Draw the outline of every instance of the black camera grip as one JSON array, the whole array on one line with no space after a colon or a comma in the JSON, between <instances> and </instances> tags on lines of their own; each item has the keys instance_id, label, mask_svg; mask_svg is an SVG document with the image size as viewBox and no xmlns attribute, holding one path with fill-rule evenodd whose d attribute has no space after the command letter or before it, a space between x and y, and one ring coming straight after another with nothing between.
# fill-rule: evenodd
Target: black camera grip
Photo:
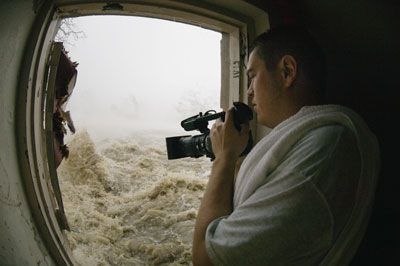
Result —
<instances>
[{"instance_id":1,"label":"black camera grip","mask_svg":"<svg viewBox=\"0 0 400 266\"><path fill-rule=\"evenodd\" d=\"M253 119L253 113L250 107L247 105L241 102L234 102L233 105L234 105L233 120L235 128L239 131L241 131L241 124L247 123L251 120ZM248 154L252 148L254 143L251 131L249 133L249 137L247 145L243 152L239 155L242 156ZM225 118L225 112L221 118L223 122Z\"/></svg>"},{"instance_id":2,"label":"black camera grip","mask_svg":"<svg viewBox=\"0 0 400 266\"><path fill-rule=\"evenodd\" d=\"M241 130L241 124L247 123L251 120L253 119L253 113L250 107L247 105L241 102L234 102L233 105L234 110L233 115L233 120L235 128L239 131ZM223 113L220 120L225 121L225 112L223 112Z\"/></svg>"},{"instance_id":3,"label":"black camera grip","mask_svg":"<svg viewBox=\"0 0 400 266\"><path fill-rule=\"evenodd\" d=\"M247 105L241 102L235 102L233 103L234 107L234 123L236 128L240 131L241 129L240 125L244 123L248 123L249 121L253 119L253 113L250 107Z\"/></svg>"}]
</instances>

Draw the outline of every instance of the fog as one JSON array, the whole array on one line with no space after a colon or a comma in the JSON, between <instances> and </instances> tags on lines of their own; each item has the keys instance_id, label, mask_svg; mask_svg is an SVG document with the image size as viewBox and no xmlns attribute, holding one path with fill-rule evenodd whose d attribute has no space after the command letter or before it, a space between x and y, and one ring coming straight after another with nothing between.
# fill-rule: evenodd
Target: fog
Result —
<instances>
[{"instance_id":1,"label":"fog","mask_svg":"<svg viewBox=\"0 0 400 266\"><path fill-rule=\"evenodd\" d=\"M196 215L211 167L209 158L182 158L178 160L168 160L164 137L174 134L199 134L199 132L184 132L180 125L180 120L211 109L219 111L220 85L220 46L221 34L193 26L161 20L133 17L78 17L75 21L75 30L82 30L87 38L70 39L64 44L71 60L79 63L77 82L66 109L70 111L78 132L73 135L69 134L66 141L69 151L69 157L64 159L57 170L67 220L71 230L65 232L75 260L81 265L191 265L191 246Z\"/></svg>"},{"instance_id":2,"label":"fog","mask_svg":"<svg viewBox=\"0 0 400 266\"><path fill-rule=\"evenodd\" d=\"M220 85L220 46L221 34L195 26L163 20L138 17L120 16L90 16L75 18L75 27L83 31L87 37L76 39L70 38L70 44L64 44L72 61L78 62L78 76L75 88L66 109L70 110L77 130L86 129L94 138L125 136L132 132L147 131L184 132L180 127L180 121L189 116L212 109L219 111Z\"/></svg>"}]
</instances>

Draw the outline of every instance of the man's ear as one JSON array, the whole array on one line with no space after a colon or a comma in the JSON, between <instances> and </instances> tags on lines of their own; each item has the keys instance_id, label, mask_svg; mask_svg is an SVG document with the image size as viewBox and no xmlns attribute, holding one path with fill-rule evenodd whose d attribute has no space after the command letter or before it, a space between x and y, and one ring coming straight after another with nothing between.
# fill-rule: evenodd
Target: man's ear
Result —
<instances>
[{"instance_id":1,"label":"man's ear","mask_svg":"<svg viewBox=\"0 0 400 266\"><path fill-rule=\"evenodd\" d=\"M285 88L288 88L292 86L297 77L297 63L294 57L290 55L284 55L281 59L279 63L279 66L282 83Z\"/></svg>"}]
</instances>

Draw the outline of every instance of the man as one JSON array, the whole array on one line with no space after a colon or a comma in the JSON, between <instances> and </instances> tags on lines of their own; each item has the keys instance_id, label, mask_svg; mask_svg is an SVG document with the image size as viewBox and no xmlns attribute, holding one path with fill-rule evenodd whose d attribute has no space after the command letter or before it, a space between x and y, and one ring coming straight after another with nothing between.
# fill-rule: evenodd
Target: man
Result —
<instances>
[{"instance_id":1,"label":"man","mask_svg":"<svg viewBox=\"0 0 400 266\"><path fill-rule=\"evenodd\" d=\"M298 28L277 28L261 35L255 40L250 53L247 70L250 82L248 93L259 123L273 129L268 135L261 139L244 160L235 179L235 166L239 156L246 146L249 135L249 125L243 125L240 132L233 127L232 109L227 111L225 122L217 121L211 131L212 148L215 156L209 181L197 215L193 244L193 264L198 265L344 265L349 263L363 236L368 221L378 173L379 161L378 146L375 138L358 115L344 106L324 105L324 60L320 49L310 34L305 30Z\"/></svg>"}]
</instances>

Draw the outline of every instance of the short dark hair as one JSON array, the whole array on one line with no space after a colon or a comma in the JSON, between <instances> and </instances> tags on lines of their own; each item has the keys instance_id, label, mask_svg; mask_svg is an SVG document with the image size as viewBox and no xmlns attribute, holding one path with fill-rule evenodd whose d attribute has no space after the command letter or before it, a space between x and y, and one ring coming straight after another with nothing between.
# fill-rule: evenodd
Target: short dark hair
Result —
<instances>
[{"instance_id":1,"label":"short dark hair","mask_svg":"<svg viewBox=\"0 0 400 266\"><path fill-rule=\"evenodd\" d=\"M326 72L326 65L324 53L316 40L309 31L302 27L292 26L285 26L270 29L270 30L261 34L255 39L250 47L250 52L255 51L259 57L263 60L268 71L272 71L275 70L280 59L285 55L290 55L294 57L298 65L298 69L303 73L307 85L314 87L321 96L324 96L325 92Z\"/></svg>"}]
</instances>

